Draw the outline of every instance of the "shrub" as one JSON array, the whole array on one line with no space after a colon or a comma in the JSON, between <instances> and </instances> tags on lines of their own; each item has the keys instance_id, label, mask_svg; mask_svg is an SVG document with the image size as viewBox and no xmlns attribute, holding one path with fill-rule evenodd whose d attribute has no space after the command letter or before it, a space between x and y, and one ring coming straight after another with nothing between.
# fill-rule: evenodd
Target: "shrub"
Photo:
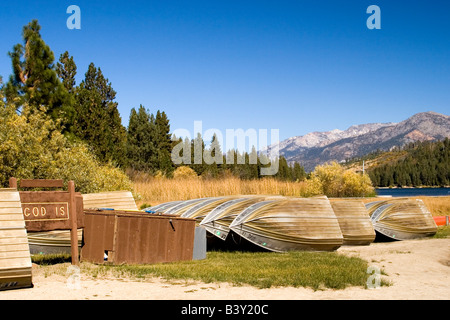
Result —
<instances>
[{"instance_id":1,"label":"shrub","mask_svg":"<svg viewBox=\"0 0 450 320\"><path fill-rule=\"evenodd\" d=\"M196 178L198 177L196 172L191 168L186 166L179 166L173 173L173 178L177 179L181 179Z\"/></svg>"},{"instance_id":2,"label":"shrub","mask_svg":"<svg viewBox=\"0 0 450 320\"><path fill-rule=\"evenodd\" d=\"M362 175L350 170L346 170L336 162L333 163L319 166L316 167L315 171L311 174L311 178L308 182L312 194L322 193L329 197L354 197L371 196L376 195L370 179L368 175Z\"/></svg>"},{"instance_id":3,"label":"shrub","mask_svg":"<svg viewBox=\"0 0 450 320\"><path fill-rule=\"evenodd\" d=\"M19 179L62 179L66 181L74 180L77 191L84 193L105 191L126 190L131 190L131 183L126 175L120 169L109 164L103 165L98 162L85 143L70 143L60 130L57 124L45 114L45 109L39 110L33 110L27 106L23 106L20 115L16 110L14 106L6 105L0 100L0 185L7 187L9 178L13 176Z\"/></svg>"}]
</instances>

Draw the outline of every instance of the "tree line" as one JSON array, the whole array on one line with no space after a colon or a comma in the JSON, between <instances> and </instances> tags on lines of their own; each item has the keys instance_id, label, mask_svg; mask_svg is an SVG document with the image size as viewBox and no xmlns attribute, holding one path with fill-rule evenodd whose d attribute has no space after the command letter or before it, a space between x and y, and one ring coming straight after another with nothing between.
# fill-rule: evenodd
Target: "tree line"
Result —
<instances>
[{"instance_id":1,"label":"tree line","mask_svg":"<svg viewBox=\"0 0 450 320\"><path fill-rule=\"evenodd\" d=\"M80 84L76 84L77 67L73 57L67 51L60 55L59 60L55 63L54 53L41 37L41 27L36 19L23 27L22 43L16 44L9 53L13 72L1 89L6 104L15 106L19 114L25 104L30 110L43 111L57 124L59 130L71 142L81 141L88 144L93 155L102 163L112 164L123 169L131 169L135 171L170 176L180 164L174 164L171 158L172 149L181 140L171 136L170 122L166 113L160 110L153 114L143 106L131 109L128 127L124 126L118 109L117 94L108 78L104 75L101 69L91 62ZM260 179L260 168L266 164L254 148L250 153L230 149L224 155L214 140L210 144L215 147L214 153L224 158L223 163L206 163L203 159L200 163L193 161L187 165L199 175L215 178L225 174L231 174L244 179ZM274 176L279 179L296 181L306 179L306 173L299 163L289 164L284 157L279 157L279 172ZM205 143L200 135L190 141L182 141L193 145L197 140L202 147L202 153L206 150ZM231 164L225 160L230 158L245 159L243 163L236 161Z\"/></svg>"},{"instance_id":2,"label":"tree line","mask_svg":"<svg viewBox=\"0 0 450 320\"><path fill-rule=\"evenodd\" d=\"M406 152L406 155L395 162L385 164L368 169L368 173L374 185L378 187L402 186L446 186L450 185L450 140L446 137L444 140L432 142L428 141L411 143L395 152Z\"/></svg>"},{"instance_id":3,"label":"tree line","mask_svg":"<svg viewBox=\"0 0 450 320\"><path fill-rule=\"evenodd\" d=\"M274 162L277 162L276 168L276 172L273 177L281 180L290 181L302 181L306 179L307 175L303 167L297 162L289 164L283 156L274 159L270 159L263 153L258 153L253 145L250 152L234 149L223 152L216 134L213 135L209 146L207 147L199 132L196 138L191 140L173 137L174 145L180 145L182 150L179 155L183 163L176 163L176 166L186 166L192 169L198 175L205 177L215 178L226 175L233 175L242 179L259 179L265 176L261 169L272 167ZM198 157L196 153L204 156ZM187 150L188 154L183 154Z\"/></svg>"}]
</instances>

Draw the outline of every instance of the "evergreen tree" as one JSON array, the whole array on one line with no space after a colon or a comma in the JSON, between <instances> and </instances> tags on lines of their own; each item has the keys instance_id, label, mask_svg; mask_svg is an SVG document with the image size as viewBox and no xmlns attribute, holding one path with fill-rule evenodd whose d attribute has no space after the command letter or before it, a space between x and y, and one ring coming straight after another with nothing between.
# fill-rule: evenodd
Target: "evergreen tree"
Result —
<instances>
[{"instance_id":1,"label":"evergreen tree","mask_svg":"<svg viewBox=\"0 0 450 320\"><path fill-rule=\"evenodd\" d=\"M174 167L171 159L172 143L169 120L165 112L162 112L158 110L155 119L155 139L157 150L157 169L163 173L170 176L174 169Z\"/></svg>"},{"instance_id":2,"label":"evergreen tree","mask_svg":"<svg viewBox=\"0 0 450 320\"><path fill-rule=\"evenodd\" d=\"M69 56L68 50L60 56L59 61L56 66L56 71L58 76L61 80L64 87L70 94L74 94L76 87L76 82L75 78L77 71L77 67L74 61L73 56Z\"/></svg>"},{"instance_id":3,"label":"evergreen tree","mask_svg":"<svg viewBox=\"0 0 450 320\"><path fill-rule=\"evenodd\" d=\"M70 131L73 122L74 112L74 100L59 79L54 64L54 55L50 48L43 40L40 33L41 27L37 20L33 20L27 25L23 27L23 44L16 44L13 49L9 54L12 61L12 65L13 73L10 77L5 89L7 99L10 103L14 103L18 109L26 102L33 109L46 108L46 112L55 120L60 120L66 132Z\"/></svg>"},{"instance_id":4,"label":"evergreen tree","mask_svg":"<svg viewBox=\"0 0 450 320\"><path fill-rule=\"evenodd\" d=\"M281 180L292 180L292 173L285 157L281 156L279 158L279 168L278 173L274 176Z\"/></svg>"},{"instance_id":5,"label":"evergreen tree","mask_svg":"<svg viewBox=\"0 0 450 320\"><path fill-rule=\"evenodd\" d=\"M112 161L119 165L126 165L126 131L121 122L121 118L117 108L118 104L115 100L116 94L107 78L104 77L100 68L96 68L92 62L85 75L85 79L81 83L76 92L76 117L73 130L74 134L81 139L89 143L98 159L103 162Z\"/></svg>"},{"instance_id":6,"label":"evergreen tree","mask_svg":"<svg viewBox=\"0 0 450 320\"><path fill-rule=\"evenodd\" d=\"M156 170L157 152L155 138L155 127L154 118L141 104L137 113L133 107L130 115L127 136L127 155L129 167L139 171L143 171L152 172Z\"/></svg>"},{"instance_id":7,"label":"evergreen tree","mask_svg":"<svg viewBox=\"0 0 450 320\"><path fill-rule=\"evenodd\" d=\"M251 179L258 179L260 176L260 169L261 165L255 146L252 146L252 149L248 157L249 161L248 163L249 177Z\"/></svg>"},{"instance_id":8,"label":"evergreen tree","mask_svg":"<svg viewBox=\"0 0 450 320\"><path fill-rule=\"evenodd\" d=\"M203 173L206 169L206 164L205 164L203 156L205 148L205 144L202 138L201 133L197 133L196 139L192 139L191 144L191 164L192 162L191 168L199 175L203 174Z\"/></svg>"},{"instance_id":9,"label":"evergreen tree","mask_svg":"<svg viewBox=\"0 0 450 320\"><path fill-rule=\"evenodd\" d=\"M222 167L223 161L223 155L220 144L217 137L216 133L214 133L211 142L210 146L204 152L204 161L207 166L207 171L210 176L215 178L222 172L223 166Z\"/></svg>"},{"instance_id":10,"label":"evergreen tree","mask_svg":"<svg viewBox=\"0 0 450 320\"><path fill-rule=\"evenodd\" d=\"M303 167L297 162L295 162L292 171L292 179L295 181L302 181L306 179L306 173Z\"/></svg>"}]
</instances>

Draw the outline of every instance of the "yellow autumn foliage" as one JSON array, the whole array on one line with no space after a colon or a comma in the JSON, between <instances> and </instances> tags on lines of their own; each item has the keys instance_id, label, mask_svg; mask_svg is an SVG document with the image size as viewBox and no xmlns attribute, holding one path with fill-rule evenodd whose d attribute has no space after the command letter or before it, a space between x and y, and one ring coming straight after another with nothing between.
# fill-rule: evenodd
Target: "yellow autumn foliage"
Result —
<instances>
[{"instance_id":1,"label":"yellow autumn foliage","mask_svg":"<svg viewBox=\"0 0 450 320\"><path fill-rule=\"evenodd\" d=\"M332 162L334 163L317 166L312 174L309 180L311 187L315 192L317 194L321 193L329 197L354 197L375 196L375 191L368 175L355 172L351 170L346 170L336 162Z\"/></svg>"},{"instance_id":2,"label":"yellow autumn foliage","mask_svg":"<svg viewBox=\"0 0 450 320\"><path fill-rule=\"evenodd\" d=\"M66 137L61 133L57 126L45 113L45 109L32 111L28 106L23 106L21 112L17 112L14 106L6 105L0 100L0 186L7 187L10 176L20 179L63 179L66 183L70 180L74 180L77 191L84 193L121 190L132 190L132 184L126 175L119 169L110 164L104 165L99 163L90 151L87 145L83 143L70 143Z\"/></svg>"},{"instance_id":3,"label":"yellow autumn foliage","mask_svg":"<svg viewBox=\"0 0 450 320\"><path fill-rule=\"evenodd\" d=\"M173 178L176 179L188 179L192 178L194 179L198 178L198 176L196 172L191 168L187 166L181 166L177 168L176 169L173 173Z\"/></svg>"}]
</instances>

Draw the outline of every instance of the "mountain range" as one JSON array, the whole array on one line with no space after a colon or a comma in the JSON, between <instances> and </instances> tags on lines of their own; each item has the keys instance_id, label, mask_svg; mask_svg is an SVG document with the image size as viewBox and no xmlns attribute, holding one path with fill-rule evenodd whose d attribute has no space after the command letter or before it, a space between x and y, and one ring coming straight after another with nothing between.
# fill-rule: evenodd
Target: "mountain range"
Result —
<instances>
[{"instance_id":1,"label":"mountain range","mask_svg":"<svg viewBox=\"0 0 450 320\"><path fill-rule=\"evenodd\" d=\"M306 171L312 171L317 165L332 161L336 161L341 162L351 158L360 157L372 152L379 150L384 150L388 151L394 147L400 147L411 142L431 140L431 141L440 140L450 136L450 116L430 111L416 114L401 122L397 123L374 123L354 125L345 130L341 130L337 129L326 132L312 132L302 136L291 137L279 143L279 155L284 156L288 162L298 162L304 167ZM269 150L269 154L274 152L273 145Z\"/></svg>"}]
</instances>

